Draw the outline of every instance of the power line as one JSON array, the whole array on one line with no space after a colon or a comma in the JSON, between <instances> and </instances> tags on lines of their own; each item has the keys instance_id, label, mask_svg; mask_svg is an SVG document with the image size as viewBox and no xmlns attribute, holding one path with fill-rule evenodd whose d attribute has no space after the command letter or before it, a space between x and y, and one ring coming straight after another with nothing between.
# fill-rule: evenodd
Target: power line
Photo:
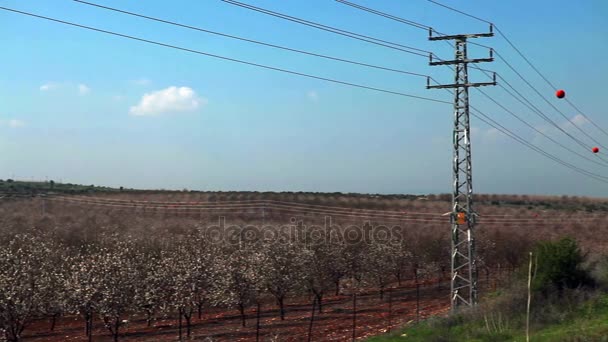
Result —
<instances>
[{"instance_id":1,"label":"power line","mask_svg":"<svg viewBox=\"0 0 608 342\"><path fill-rule=\"evenodd\" d=\"M527 141L526 140L502 125L478 109L471 105L470 106L471 110L470 114L514 140L556 162L577 172L602 182L608 184L608 177L603 176L578 167L563 160L543 150L537 146ZM453 94L449 89L445 89L448 93Z\"/></svg>"},{"instance_id":2,"label":"power line","mask_svg":"<svg viewBox=\"0 0 608 342\"><path fill-rule=\"evenodd\" d=\"M557 157L541 149L535 145L527 141L498 123L482 112L476 109L471 106L471 108L479 114L478 115L471 111L471 114L483 122L494 128L523 145L566 167L567 167L577 172L602 182L608 184L608 178L591 172L583 169L564 161ZM495 125L488 121L496 123ZM480 117L479 115L483 116L484 118Z\"/></svg>"},{"instance_id":3,"label":"power line","mask_svg":"<svg viewBox=\"0 0 608 342\"><path fill-rule=\"evenodd\" d=\"M565 134L581 146L588 152L588 146L584 143L566 131L534 105L508 82L502 77L499 74L498 77L523 99L525 102L523 101L512 93L501 84L498 85L509 94L521 103L525 105L536 114ZM590 161L597 163L589 158L582 155L574 151L546 135L512 112L482 91L483 94L503 109L512 115L540 134L546 137L560 146ZM488 78L492 79L494 77L488 74L487 71L472 64L472 68L482 71Z\"/></svg>"},{"instance_id":4,"label":"power line","mask_svg":"<svg viewBox=\"0 0 608 342\"><path fill-rule=\"evenodd\" d=\"M535 106L506 80L502 76L498 75L499 78L516 93L521 97L521 99L516 96L501 84L498 85L511 96L524 105L528 107L531 111L539 116L573 139L577 143L581 144L580 141L572 136L547 116ZM491 97L484 92L478 89L481 93L504 110L537 132L558 145L563 148L585 159L602 166L608 166L608 165L597 162L571 149L555 140L542 132L524 120ZM488 74L485 70L472 66L474 68L482 71L488 78L492 79L493 76ZM587 147L583 143L581 146L587 151ZM604 162L607 162L599 156Z\"/></svg>"},{"instance_id":5,"label":"power line","mask_svg":"<svg viewBox=\"0 0 608 342\"><path fill-rule=\"evenodd\" d=\"M559 146L565 149L570 152L575 154L582 158L601 166L608 167L608 165L599 162L588 157L573 150L547 135L510 110L506 107L501 104L481 89L475 88L478 91L491 101L493 102L505 111L532 129L539 134L543 136Z\"/></svg>"},{"instance_id":6,"label":"power line","mask_svg":"<svg viewBox=\"0 0 608 342\"><path fill-rule=\"evenodd\" d=\"M535 88L516 70L496 51L492 49L493 52L504 62L542 98L568 121L572 125L598 145L604 148L604 146L592 137L575 123L570 120L567 116L551 103ZM335 0L340 2L375 14L384 16L390 19L397 20L389 17L393 17L392 15L384 13L358 5L350 3L344 0ZM489 24L495 27L493 23L448 6L442 4L433 0L427 0L427 1L481 21ZM590 146L584 143L579 139L577 139L568 133L552 121L550 122L561 131L573 139L587 150L588 150ZM525 58L509 40L502 32L497 29L498 32ZM425 27L432 30L431 27L423 24L412 22L421 27ZM591 121L584 113L580 113L589 121ZM436 31L434 31L441 35L445 35ZM411 25L410 23L404 22L405 24ZM530 65L532 64L526 59ZM398 18L404 20L406 19ZM581 111L577 109L577 111ZM596 127L600 127L596 125ZM608 136L608 132L606 132Z\"/></svg>"},{"instance_id":7,"label":"power line","mask_svg":"<svg viewBox=\"0 0 608 342\"><path fill-rule=\"evenodd\" d=\"M423 77L427 77L427 75L391 68L375 65L350 60L302 50L287 47L251 39L236 36L192 26L183 24L176 22L144 15L98 4L80 0L73 0L73 1L84 4L100 8L125 14L150 20L185 28L198 31L220 36L243 41L274 48L298 53L332 60L382 70L411 75Z\"/></svg>"},{"instance_id":8,"label":"power line","mask_svg":"<svg viewBox=\"0 0 608 342\"><path fill-rule=\"evenodd\" d=\"M437 5L480 21L486 23L492 24L497 32L517 53L528 64L554 91L558 89L532 62L528 59L500 29L500 28L488 21L475 16L460 10L448 6L440 3L434 0L426 0ZM574 109L579 113L588 121L593 124L596 128L608 136L608 132L595 123L595 122L573 104L570 100L566 99L566 102Z\"/></svg>"},{"instance_id":9,"label":"power line","mask_svg":"<svg viewBox=\"0 0 608 342\"><path fill-rule=\"evenodd\" d=\"M282 72L310 78L317 79L340 84L402 96L442 103L451 104L450 102L412 95L399 92L350 83L312 75L297 72L254 63L198 51L136 37L114 32L60 20L31 13L8 8L0 6L0 9L11 12L55 22L94 31L157 45L225 60ZM484 122L525 145L555 161L576 171L600 181L608 183L604 176L598 175L577 167L562 160L540 149L534 145L527 142L497 123L503 130L476 115L471 113ZM476 111L491 121L496 122L480 111L472 107Z\"/></svg>"},{"instance_id":10,"label":"power line","mask_svg":"<svg viewBox=\"0 0 608 342\"><path fill-rule=\"evenodd\" d=\"M602 128L592 120L582 111L576 106L568 99L566 97L566 102L576 111L582 115L582 116L599 130L608 136L608 132Z\"/></svg>"},{"instance_id":11,"label":"power line","mask_svg":"<svg viewBox=\"0 0 608 342\"><path fill-rule=\"evenodd\" d=\"M441 36L447 36L447 34L438 31L427 25L407 19L402 18L388 13L383 12L367 7L344 0L334 0L345 5L370 13L411 26L421 29L425 30L429 30ZM479 43L473 42L469 42L470 44L491 49L491 47ZM446 41L450 45L452 44Z\"/></svg>"},{"instance_id":12,"label":"power line","mask_svg":"<svg viewBox=\"0 0 608 342\"><path fill-rule=\"evenodd\" d=\"M299 18L264 9L236 1L232 0L221 0L221 1L244 8L269 15L279 18L322 30L363 41L373 44L408 53L424 57L427 57L432 52L416 48L368 36L317 23Z\"/></svg>"},{"instance_id":13,"label":"power line","mask_svg":"<svg viewBox=\"0 0 608 342\"><path fill-rule=\"evenodd\" d=\"M495 51L494 53L514 72L535 92L548 104L555 110L563 117L572 125L589 138L598 145L604 147L604 146L579 127L578 125L571 120L561 111L553 104L542 95L538 89L534 86L504 58L503 59L502 55ZM589 146L583 143L579 139L575 139L581 144L582 144L588 148ZM560 130L565 131L560 128Z\"/></svg>"},{"instance_id":14,"label":"power line","mask_svg":"<svg viewBox=\"0 0 608 342\"><path fill-rule=\"evenodd\" d=\"M28 16L34 17L90 30L143 42L147 43L171 48L192 53L234 62L290 74L344 85L396 95L447 104L451 104L451 102L440 100L394 91L373 87L332 79L284 69L241 60L213 54L197 50L190 49L168 44L123 34L74 23L17 10L4 7L0 7L0 9Z\"/></svg>"},{"instance_id":15,"label":"power line","mask_svg":"<svg viewBox=\"0 0 608 342\"><path fill-rule=\"evenodd\" d=\"M334 0L336 1L349 6L371 13L393 20L401 23L425 30L432 29L431 27L426 25L402 18L386 13L382 12L366 7L350 2L343 0Z\"/></svg>"},{"instance_id":16,"label":"power line","mask_svg":"<svg viewBox=\"0 0 608 342\"><path fill-rule=\"evenodd\" d=\"M548 78L543 75L534 65L511 41L498 27L495 27L497 32L504 38L507 42L526 62L554 91L558 89L553 83L548 80ZM608 132L595 123L595 122L579 109L568 99L565 101L574 109L579 113L588 121L592 124L603 133L608 136Z\"/></svg>"},{"instance_id":17,"label":"power line","mask_svg":"<svg viewBox=\"0 0 608 342\"><path fill-rule=\"evenodd\" d=\"M448 9L459 13L464 15L475 19L492 25L493 23L489 21L485 20L470 14L464 12L459 10L440 3L436 1L432 0L426 0L428 1L435 4Z\"/></svg>"},{"instance_id":18,"label":"power line","mask_svg":"<svg viewBox=\"0 0 608 342\"><path fill-rule=\"evenodd\" d=\"M295 212L308 214L329 215L349 217L373 220L380 220L410 222L441 223L447 221L439 214L427 214L436 216L431 218L421 218L405 217L399 214L381 213L371 213L354 212L348 211L355 208L341 208L344 210L338 210L311 208L305 204L294 202L290 202L298 205L282 205L274 203L266 203L262 200L258 203L251 204L254 206L226 206L222 203L218 203L216 206L208 207L201 207L193 208L187 205L166 206L150 204L130 205L119 200L95 197L89 198L84 198L76 196L53 196L46 199L61 202L77 203L95 206L100 206L131 209L131 210L174 211L183 212L187 214L207 213L224 209L223 213L235 213L231 210L245 211L252 210L271 210ZM511 214L509 215L480 215L483 219L482 223L487 224L509 223L526 224L532 223L539 224L559 223L565 220L558 218L554 220L545 217L527 218L509 218L516 215ZM583 220L594 221L598 218L592 218L580 219L579 217L578 221ZM212 202L207 205L213 205Z\"/></svg>"}]
</instances>

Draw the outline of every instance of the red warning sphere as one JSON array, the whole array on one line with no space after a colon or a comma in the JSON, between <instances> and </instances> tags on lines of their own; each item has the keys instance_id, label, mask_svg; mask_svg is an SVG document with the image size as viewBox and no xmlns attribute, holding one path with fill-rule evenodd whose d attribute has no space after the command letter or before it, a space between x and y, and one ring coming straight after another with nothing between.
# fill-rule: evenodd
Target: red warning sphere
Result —
<instances>
[{"instance_id":1,"label":"red warning sphere","mask_svg":"<svg viewBox=\"0 0 608 342\"><path fill-rule=\"evenodd\" d=\"M593 147L592 150L593 153L598 153L599 152L599 148L597 147Z\"/></svg>"},{"instance_id":2,"label":"red warning sphere","mask_svg":"<svg viewBox=\"0 0 608 342\"><path fill-rule=\"evenodd\" d=\"M556 94L557 97L560 98L560 99L565 97L565 91L560 89L560 90L557 91Z\"/></svg>"}]
</instances>

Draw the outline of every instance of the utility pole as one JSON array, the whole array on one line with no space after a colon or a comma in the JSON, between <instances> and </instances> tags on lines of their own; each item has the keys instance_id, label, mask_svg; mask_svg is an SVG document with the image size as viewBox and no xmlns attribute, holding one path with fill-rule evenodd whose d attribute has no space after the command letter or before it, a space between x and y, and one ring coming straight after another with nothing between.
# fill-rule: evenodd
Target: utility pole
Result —
<instances>
[{"instance_id":1,"label":"utility pole","mask_svg":"<svg viewBox=\"0 0 608 342\"><path fill-rule=\"evenodd\" d=\"M473 209L473 203L472 198L473 192L470 125L469 112L469 87L475 87L496 85L496 78L494 73L493 82L483 83L469 83L468 76L468 63L493 62L493 52L491 48L489 58L469 59L467 55L467 40L472 38L493 37L493 26L490 25L490 33L472 34L448 35L433 37L433 29L429 28L429 40L434 41L439 40L454 41L455 59L448 61L435 61L432 53L429 57L431 66L446 65L455 65L455 80L454 84L436 85L430 85L430 81L427 77L427 89L454 89L454 117L453 140L453 184L451 222L451 277L450 298L452 312L461 306L474 306L477 302L477 271L475 258L474 227L476 219L476 214Z\"/></svg>"}]
</instances>

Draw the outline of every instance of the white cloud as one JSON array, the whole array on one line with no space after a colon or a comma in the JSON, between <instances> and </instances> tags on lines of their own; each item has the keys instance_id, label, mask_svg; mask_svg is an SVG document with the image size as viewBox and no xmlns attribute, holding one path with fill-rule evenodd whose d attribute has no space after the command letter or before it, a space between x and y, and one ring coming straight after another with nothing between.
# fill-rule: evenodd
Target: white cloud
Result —
<instances>
[{"instance_id":1,"label":"white cloud","mask_svg":"<svg viewBox=\"0 0 608 342\"><path fill-rule=\"evenodd\" d=\"M313 102L318 102L319 98L319 96L317 92L313 90L314 91L309 91L307 94L307 98Z\"/></svg>"},{"instance_id":2,"label":"white cloud","mask_svg":"<svg viewBox=\"0 0 608 342\"><path fill-rule=\"evenodd\" d=\"M11 119L9 120L0 120L0 126L7 126L11 128L17 128L25 126L25 122L17 119Z\"/></svg>"},{"instance_id":3,"label":"white cloud","mask_svg":"<svg viewBox=\"0 0 608 342\"><path fill-rule=\"evenodd\" d=\"M536 127L538 130L547 135L563 134L562 130L567 132L571 134L578 134L580 131L574 126L578 126L579 128L583 128L590 122L581 114L577 114L570 119L561 121L560 123L554 121L555 123L561 130L556 127L552 124L547 123ZM537 132L536 136L541 136Z\"/></svg>"},{"instance_id":4,"label":"white cloud","mask_svg":"<svg viewBox=\"0 0 608 342\"><path fill-rule=\"evenodd\" d=\"M120 101L124 100L124 96L120 95L114 95L113 97L112 95L112 100L116 102L120 102Z\"/></svg>"},{"instance_id":5,"label":"white cloud","mask_svg":"<svg viewBox=\"0 0 608 342\"><path fill-rule=\"evenodd\" d=\"M470 132L472 139L481 143L490 143L497 142L500 140L505 138L505 135L497 129L492 127L485 129L474 126L470 127Z\"/></svg>"},{"instance_id":6,"label":"white cloud","mask_svg":"<svg viewBox=\"0 0 608 342\"><path fill-rule=\"evenodd\" d=\"M149 116L172 112L178 112L193 111L197 109L202 105L206 104L207 100L197 96L194 90L188 87L178 87L172 86L165 89L149 93L144 94L138 105L130 107L130 114L137 116Z\"/></svg>"},{"instance_id":7,"label":"white cloud","mask_svg":"<svg viewBox=\"0 0 608 342\"><path fill-rule=\"evenodd\" d=\"M78 91L81 96L88 94L91 90L87 85L83 84L79 84L78 87Z\"/></svg>"},{"instance_id":8,"label":"white cloud","mask_svg":"<svg viewBox=\"0 0 608 342\"><path fill-rule=\"evenodd\" d=\"M12 119L8 121L8 126L12 128L16 128L25 126L25 122L22 121L17 119Z\"/></svg>"},{"instance_id":9,"label":"white cloud","mask_svg":"<svg viewBox=\"0 0 608 342\"><path fill-rule=\"evenodd\" d=\"M69 82L49 82L40 86L40 91L47 92L52 90L65 89L76 90L78 94L82 96L87 94L91 92L91 88L85 84L81 83L80 84L76 84Z\"/></svg>"},{"instance_id":10,"label":"white cloud","mask_svg":"<svg viewBox=\"0 0 608 342\"><path fill-rule=\"evenodd\" d=\"M484 132L483 135L483 139L487 140L485 141L490 141L494 142L498 140L499 139L504 137L503 133L498 130L499 129L494 128L490 128Z\"/></svg>"},{"instance_id":11,"label":"white cloud","mask_svg":"<svg viewBox=\"0 0 608 342\"><path fill-rule=\"evenodd\" d=\"M53 90L59 87L57 83L50 82L50 83L43 84L40 88L39 87L40 91L46 91Z\"/></svg>"},{"instance_id":12,"label":"white cloud","mask_svg":"<svg viewBox=\"0 0 608 342\"><path fill-rule=\"evenodd\" d=\"M580 114L576 114L570 121L579 126L581 126L587 123L588 122L586 118L582 115Z\"/></svg>"}]
</instances>

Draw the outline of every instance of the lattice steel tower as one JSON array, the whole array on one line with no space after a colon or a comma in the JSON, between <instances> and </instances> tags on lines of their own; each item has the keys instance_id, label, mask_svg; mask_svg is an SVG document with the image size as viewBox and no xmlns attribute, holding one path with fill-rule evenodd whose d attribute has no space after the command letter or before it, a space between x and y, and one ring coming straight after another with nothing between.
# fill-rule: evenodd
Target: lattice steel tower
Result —
<instances>
[{"instance_id":1,"label":"lattice steel tower","mask_svg":"<svg viewBox=\"0 0 608 342\"><path fill-rule=\"evenodd\" d=\"M493 36L493 28L491 24L489 33L433 36L433 30L429 28L429 40L450 40L455 42L455 59L448 61L435 61L431 53L430 58L430 66L455 65L455 84L431 85L427 78L427 89L436 88L454 88L453 167L453 183L451 225L451 289L450 296L452 311L462 305L471 306L475 305L477 301L477 273L475 251L474 229L476 214L473 209L473 203L472 198L473 192L470 125L469 114L469 87L496 85L496 79L494 74L493 82L483 83L469 83L468 76L468 63L493 62L493 52L490 48L490 58L469 59L467 55L467 39Z\"/></svg>"}]
</instances>

